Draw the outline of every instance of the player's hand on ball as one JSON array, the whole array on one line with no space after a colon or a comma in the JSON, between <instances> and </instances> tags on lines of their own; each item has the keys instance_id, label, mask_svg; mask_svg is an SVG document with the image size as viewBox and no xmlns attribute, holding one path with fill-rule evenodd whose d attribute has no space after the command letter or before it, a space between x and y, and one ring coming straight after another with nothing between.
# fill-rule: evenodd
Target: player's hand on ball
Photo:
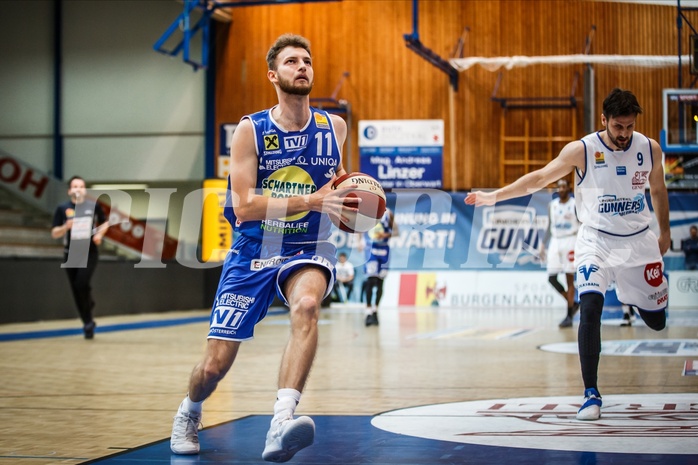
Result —
<instances>
[{"instance_id":1,"label":"player's hand on ball","mask_svg":"<svg viewBox=\"0 0 698 465\"><path fill-rule=\"evenodd\" d=\"M367 232L379 222L386 209L386 197L384 189L376 179L369 175L359 172L345 174L331 182L333 187L337 192L343 191L344 205L339 217L330 216L334 225L345 232L354 233L360 233ZM352 191L345 191L350 187Z\"/></svg>"},{"instance_id":2,"label":"player's hand on ball","mask_svg":"<svg viewBox=\"0 0 698 465\"><path fill-rule=\"evenodd\" d=\"M333 222L337 222L342 221L342 217L346 221L345 211L349 211L358 212L358 205L362 200L357 197L346 197L358 187L354 184L338 189L332 188L337 176L333 176L331 180L313 195L318 195L322 202L320 211L329 215Z\"/></svg>"}]
</instances>

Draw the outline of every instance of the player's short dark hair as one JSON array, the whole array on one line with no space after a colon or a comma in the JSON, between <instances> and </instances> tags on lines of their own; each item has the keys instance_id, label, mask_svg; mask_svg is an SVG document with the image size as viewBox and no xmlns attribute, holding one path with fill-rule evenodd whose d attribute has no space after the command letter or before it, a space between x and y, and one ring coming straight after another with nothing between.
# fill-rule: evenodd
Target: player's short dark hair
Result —
<instances>
[{"instance_id":1,"label":"player's short dark hair","mask_svg":"<svg viewBox=\"0 0 698 465\"><path fill-rule=\"evenodd\" d=\"M627 116L641 114L643 110L634 94L631 91L618 88L614 88L605 99L603 103L603 115L608 118Z\"/></svg>"},{"instance_id":2,"label":"player's short dark hair","mask_svg":"<svg viewBox=\"0 0 698 465\"><path fill-rule=\"evenodd\" d=\"M266 58L269 70L276 70L276 59L281 51L285 48L291 46L305 49L311 56L310 43L306 38L299 35L287 33L287 34L280 35L268 51Z\"/></svg>"},{"instance_id":3,"label":"player's short dark hair","mask_svg":"<svg viewBox=\"0 0 698 465\"><path fill-rule=\"evenodd\" d=\"M68 187L70 187L70 186L74 180L82 180L84 183L85 181L83 177L75 175L70 178L67 183Z\"/></svg>"}]
</instances>

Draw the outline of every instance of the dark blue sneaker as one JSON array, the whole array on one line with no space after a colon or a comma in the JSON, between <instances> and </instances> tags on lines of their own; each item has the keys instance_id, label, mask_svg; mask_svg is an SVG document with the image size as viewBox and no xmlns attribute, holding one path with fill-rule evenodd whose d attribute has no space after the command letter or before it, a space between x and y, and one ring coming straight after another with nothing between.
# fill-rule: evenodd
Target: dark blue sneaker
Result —
<instances>
[{"instance_id":1,"label":"dark blue sneaker","mask_svg":"<svg viewBox=\"0 0 698 465\"><path fill-rule=\"evenodd\" d=\"M93 339L95 331L96 325L97 324L93 321L90 322L86 324L85 324L83 329L84 333L84 338L87 339Z\"/></svg>"}]
</instances>

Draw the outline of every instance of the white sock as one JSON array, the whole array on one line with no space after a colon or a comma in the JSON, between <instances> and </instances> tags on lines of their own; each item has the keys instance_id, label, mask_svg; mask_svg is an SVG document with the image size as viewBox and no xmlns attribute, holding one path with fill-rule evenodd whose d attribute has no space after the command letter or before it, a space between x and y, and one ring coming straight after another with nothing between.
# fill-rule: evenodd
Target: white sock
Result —
<instances>
[{"instance_id":1,"label":"white sock","mask_svg":"<svg viewBox=\"0 0 698 465\"><path fill-rule=\"evenodd\" d=\"M280 421L285 419L292 418L301 397L301 393L294 389L284 388L278 390L277 397L274 407L274 417L272 421L276 420Z\"/></svg>"},{"instance_id":2,"label":"white sock","mask_svg":"<svg viewBox=\"0 0 698 465\"><path fill-rule=\"evenodd\" d=\"M366 315L372 315L374 311L373 308L369 307L366 307L365 312Z\"/></svg>"},{"instance_id":3,"label":"white sock","mask_svg":"<svg viewBox=\"0 0 698 465\"><path fill-rule=\"evenodd\" d=\"M183 402L183 408L187 411L191 413L195 413L197 414L201 413L202 409L202 405L203 401L198 402L194 402L190 400L189 396L187 395Z\"/></svg>"}]
</instances>

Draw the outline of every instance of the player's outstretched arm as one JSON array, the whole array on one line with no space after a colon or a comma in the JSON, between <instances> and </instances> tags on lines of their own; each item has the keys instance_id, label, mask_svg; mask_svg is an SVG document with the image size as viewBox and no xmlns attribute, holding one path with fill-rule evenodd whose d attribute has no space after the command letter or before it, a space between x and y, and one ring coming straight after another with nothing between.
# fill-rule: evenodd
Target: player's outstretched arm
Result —
<instances>
[{"instance_id":1,"label":"player's outstretched arm","mask_svg":"<svg viewBox=\"0 0 698 465\"><path fill-rule=\"evenodd\" d=\"M497 202L532 194L570 173L575 167L583 168L584 162L584 144L580 141L569 142L563 149L558 156L542 168L526 174L511 184L491 192L475 191L468 193L464 202L469 205L482 206L493 205Z\"/></svg>"}]
</instances>

